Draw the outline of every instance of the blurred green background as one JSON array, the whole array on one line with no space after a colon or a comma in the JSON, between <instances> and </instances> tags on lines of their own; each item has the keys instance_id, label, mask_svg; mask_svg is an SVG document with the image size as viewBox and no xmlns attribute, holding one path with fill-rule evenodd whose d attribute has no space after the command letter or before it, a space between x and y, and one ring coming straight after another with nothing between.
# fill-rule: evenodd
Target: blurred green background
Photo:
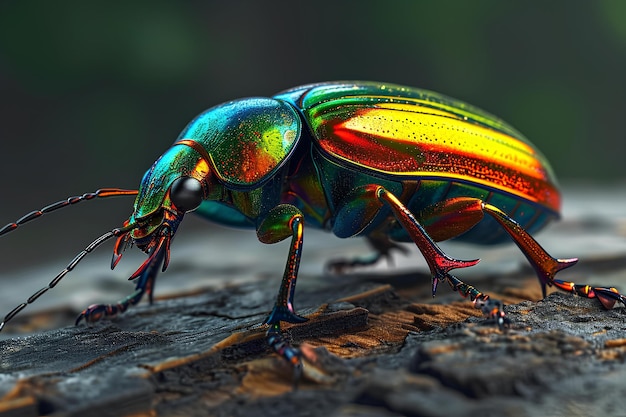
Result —
<instances>
[{"instance_id":1,"label":"blurred green background","mask_svg":"<svg viewBox=\"0 0 626 417\"><path fill-rule=\"evenodd\" d=\"M626 179L624 130L626 102L626 0L475 1L257 1L52 1L4 0L0 4L0 182L2 193L0 220L2 224L58 199L104 187L137 187L143 173L172 142L188 121L199 112L225 100L254 95L266 96L301 83L341 79L380 80L435 90L482 107L513 124L546 154L563 183L622 182ZM5 268L28 257L36 260L78 250L103 231L119 225L130 214L132 198L109 202L90 202L29 226L1 246Z\"/></svg>"}]
</instances>

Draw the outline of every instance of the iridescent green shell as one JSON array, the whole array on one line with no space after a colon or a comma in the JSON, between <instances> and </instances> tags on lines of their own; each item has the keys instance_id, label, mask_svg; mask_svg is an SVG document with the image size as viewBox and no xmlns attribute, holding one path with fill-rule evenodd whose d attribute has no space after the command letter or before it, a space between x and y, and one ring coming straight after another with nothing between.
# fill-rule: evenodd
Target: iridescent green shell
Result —
<instances>
[{"instance_id":1,"label":"iridescent green shell","mask_svg":"<svg viewBox=\"0 0 626 417\"><path fill-rule=\"evenodd\" d=\"M459 182L524 199L558 214L560 206L560 198L555 177L545 157L519 132L498 118L473 106L431 91L395 85L369 82L336 82L298 87L275 96L288 101L299 107L313 134L314 140L324 153L346 168L399 180L427 179Z\"/></svg>"}]
</instances>

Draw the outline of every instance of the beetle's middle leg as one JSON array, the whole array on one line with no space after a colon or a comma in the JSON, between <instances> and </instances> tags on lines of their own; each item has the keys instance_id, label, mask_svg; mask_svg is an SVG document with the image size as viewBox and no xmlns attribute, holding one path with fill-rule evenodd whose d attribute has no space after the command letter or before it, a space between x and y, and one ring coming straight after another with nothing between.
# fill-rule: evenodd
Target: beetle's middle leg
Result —
<instances>
[{"instance_id":1,"label":"beetle's middle leg","mask_svg":"<svg viewBox=\"0 0 626 417\"><path fill-rule=\"evenodd\" d=\"M379 201L388 205L391 209L394 215L413 240L424 257L430 269L432 276L432 294L435 295L438 284L441 280L446 280L450 270L458 268L470 267L478 263L479 259L467 261L455 259L450 257L439 248L433 239L406 206L394 195L383 187L377 186L375 189L375 196Z\"/></svg>"},{"instance_id":2,"label":"beetle's middle leg","mask_svg":"<svg viewBox=\"0 0 626 417\"><path fill-rule=\"evenodd\" d=\"M470 298L476 308L481 309L484 315L501 327L509 322L504 316L502 303L498 300L492 299L472 286L463 282L448 272L453 269L472 266L476 264L479 260L467 261L455 260L444 253L436 244L425 228L406 207L391 193L382 187L377 187L375 192L378 199L389 206L396 217L416 244L424 256L430 268L432 276L432 292L434 297L439 281L446 280L454 290L459 292L462 296ZM451 204L455 208L449 211L449 216L444 215L432 216L438 219L454 217L456 226L445 230L434 222L430 222L429 227L433 232L438 240L443 240L446 233L456 233L460 230L468 230L482 218L482 213L477 215L473 203L460 202L460 204ZM435 208L435 212L442 210Z\"/></svg>"},{"instance_id":3,"label":"beetle's middle leg","mask_svg":"<svg viewBox=\"0 0 626 417\"><path fill-rule=\"evenodd\" d=\"M294 308L294 297L297 275L302 251L304 218L302 214L295 206L283 204L272 209L257 228L257 236L262 243L276 243L291 236L291 243L288 257L283 277L274 308L265 322L269 327L266 336L268 344L277 354L292 364L296 370L295 379L299 377L301 362L301 351L290 344L281 333L280 322L284 321L292 323L300 323L308 320L304 317L297 315Z\"/></svg>"},{"instance_id":4,"label":"beetle's middle leg","mask_svg":"<svg viewBox=\"0 0 626 417\"><path fill-rule=\"evenodd\" d=\"M472 266L480 260L460 260L452 258L443 252L415 217L397 197L380 185L370 184L358 188L346 199L347 203L339 209L335 216L333 231L338 237L346 237L353 236L364 230L385 204L388 206L422 253L430 269L432 276L432 291L434 296L439 282L444 279L450 270Z\"/></svg>"}]
</instances>

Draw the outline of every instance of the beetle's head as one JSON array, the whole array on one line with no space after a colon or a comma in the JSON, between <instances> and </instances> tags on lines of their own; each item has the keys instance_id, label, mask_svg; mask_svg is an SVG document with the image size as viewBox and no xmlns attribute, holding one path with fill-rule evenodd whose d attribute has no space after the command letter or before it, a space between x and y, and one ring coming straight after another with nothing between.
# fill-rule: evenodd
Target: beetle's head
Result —
<instances>
[{"instance_id":1,"label":"beetle's head","mask_svg":"<svg viewBox=\"0 0 626 417\"><path fill-rule=\"evenodd\" d=\"M141 207L145 209L145 205L136 206L133 214L128 223L134 223L135 227L129 232L129 236L140 249L148 253L152 251L161 238L171 240L184 216L188 212L195 210L203 200L204 194L202 182L197 177L184 175L176 178L164 187L165 192L161 201L155 209L149 213L142 216L137 214L142 213ZM142 197L143 183L137 200Z\"/></svg>"},{"instance_id":2,"label":"beetle's head","mask_svg":"<svg viewBox=\"0 0 626 417\"><path fill-rule=\"evenodd\" d=\"M150 255L149 259L144 263L145 267L152 262L163 262L163 270L167 267L170 243L185 214L196 209L209 195L209 190L215 190L210 168L205 157L192 147L182 143L172 147L156 161L143 177L135 203L133 213L125 224L128 231L118 237L111 266L115 266L121 257L121 253L127 246L134 244L140 249Z\"/></svg>"}]
</instances>

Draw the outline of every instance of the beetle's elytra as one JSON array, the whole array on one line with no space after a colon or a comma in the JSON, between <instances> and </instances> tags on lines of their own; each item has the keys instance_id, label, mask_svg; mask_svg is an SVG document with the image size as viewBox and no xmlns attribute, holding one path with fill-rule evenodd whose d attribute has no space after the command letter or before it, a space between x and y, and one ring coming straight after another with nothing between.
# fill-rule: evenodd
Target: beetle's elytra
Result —
<instances>
[{"instance_id":1,"label":"beetle's elytra","mask_svg":"<svg viewBox=\"0 0 626 417\"><path fill-rule=\"evenodd\" d=\"M398 246L392 241L414 241L431 269L433 296L440 281L446 281L501 326L507 322L501 304L450 274L451 269L473 266L479 260L455 260L444 253L434 242L453 238L477 244L493 244L512 237L536 271L545 294L546 285L600 300L609 309L618 301L626 305L626 298L613 288L588 287L553 278L558 271L576 263L577 259L554 259L529 235L559 215L560 195L554 175L545 157L513 127L478 108L434 92L395 85L370 82L330 82L297 87L268 98L248 98L229 102L206 110L191 121L176 140L144 175L138 190L104 189L43 207L0 229L0 236L48 212L96 197L137 195L133 212L123 226L102 235L86 248L46 286L8 313L0 325L0 331L16 314L54 286L88 254L106 240L116 236L112 267L116 265L124 249L132 242L149 256L132 276L137 281L134 293L116 303L89 306L78 318L90 322L121 313L147 293L151 296L158 270L168 268L170 242L186 213L191 212L225 225L255 228L260 241L272 244L291 237L291 245L276 303L268 318L267 342L279 355L299 367L301 353L282 337L280 321L299 322L307 320L295 313L293 302L305 226L328 230L340 238L362 236L370 240L378 253L367 262L372 264ZM366 261L355 261L334 264L338 269Z\"/></svg>"}]
</instances>

